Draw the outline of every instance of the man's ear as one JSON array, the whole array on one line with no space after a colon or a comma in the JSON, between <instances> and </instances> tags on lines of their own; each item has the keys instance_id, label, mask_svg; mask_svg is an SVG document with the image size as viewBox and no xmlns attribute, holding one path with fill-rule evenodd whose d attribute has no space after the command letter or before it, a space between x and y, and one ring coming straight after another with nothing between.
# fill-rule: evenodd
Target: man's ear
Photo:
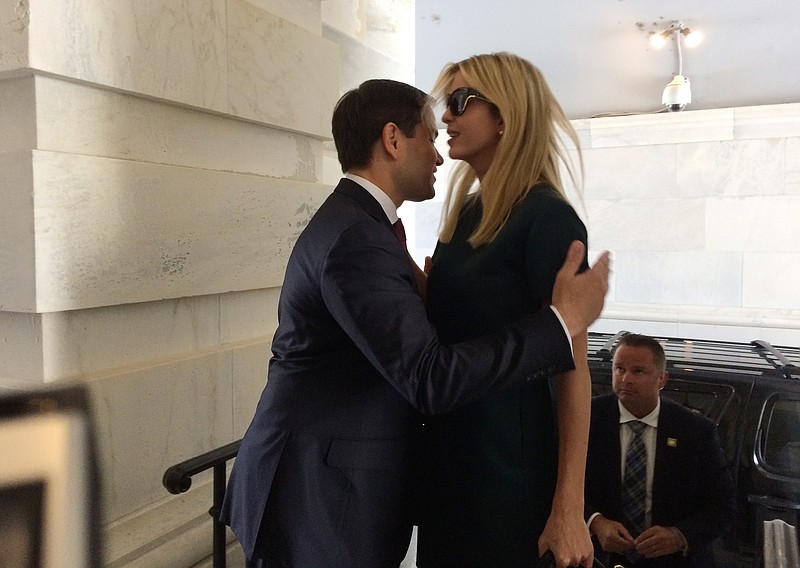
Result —
<instances>
[{"instance_id":1,"label":"man's ear","mask_svg":"<svg viewBox=\"0 0 800 568\"><path fill-rule=\"evenodd\" d=\"M658 382L658 390L662 390L666 384L668 380L668 374L665 370L665 372L663 372L661 377Z\"/></svg>"},{"instance_id":2,"label":"man's ear","mask_svg":"<svg viewBox=\"0 0 800 568\"><path fill-rule=\"evenodd\" d=\"M402 137L402 133L397 125L392 122L388 122L383 127L381 136L381 140L384 151L392 157L397 157L400 150L401 141Z\"/></svg>"}]
</instances>

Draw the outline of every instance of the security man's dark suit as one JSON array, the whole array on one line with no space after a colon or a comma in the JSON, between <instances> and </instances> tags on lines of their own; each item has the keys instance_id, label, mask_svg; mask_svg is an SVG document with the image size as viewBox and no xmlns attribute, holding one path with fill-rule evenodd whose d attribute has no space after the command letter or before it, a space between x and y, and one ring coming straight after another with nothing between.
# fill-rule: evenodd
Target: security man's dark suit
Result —
<instances>
[{"instance_id":1,"label":"security man's dark suit","mask_svg":"<svg viewBox=\"0 0 800 568\"><path fill-rule=\"evenodd\" d=\"M642 561L634 566L667 568L707 565L705 560L699 564L693 564L693 559L708 558L707 545L731 523L735 505L733 483L715 426L710 420L662 396L656 439L655 460L652 488L652 525L678 527L688 541L688 554L677 553L656 559ZM620 412L616 396L612 393L593 398L586 476L585 499L587 515L598 512L608 519L623 522L621 495ZM613 555L609 565L633 566L626 558ZM598 558L605 554L598 550Z\"/></svg>"}]
</instances>

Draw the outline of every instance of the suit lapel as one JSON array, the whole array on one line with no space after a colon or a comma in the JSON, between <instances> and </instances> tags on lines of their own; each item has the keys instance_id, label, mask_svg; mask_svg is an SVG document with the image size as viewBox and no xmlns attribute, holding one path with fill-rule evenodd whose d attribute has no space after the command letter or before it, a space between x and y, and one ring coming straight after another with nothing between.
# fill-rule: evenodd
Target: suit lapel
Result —
<instances>
[{"instance_id":1,"label":"suit lapel","mask_svg":"<svg viewBox=\"0 0 800 568\"><path fill-rule=\"evenodd\" d=\"M665 483L672 470L672 453L668 445L668 440L673 439L674 433L671 428L674 423L672 416L672 409L668 401L662 398L655 445L655 459L652 490L652 516L654 525L660 517L665 508Z\"/></svg>"},{"instance_id":2,"label":"suit lapel","mask_svg":"<svg viewBox=\"0 0 800 568\"><path fill-rule=\"evenodd\" d=\"M606 408L610 417L602 422L608 425L608 430L604 435L611 449L609 456L613 459L609 459L606 467L609 467L606 479L612 480L609 489L610 495L615 495L615 506L619 507L616 518L620 518L622 509L621 502L621 461L620 426L619 422L620 418L618 403L615 395L611 394L609 397L609 403Z\"/></svg>"},{"instance_id":3,"label":"suit lapel","mask_svg":"<svg viewBox=\"0 0 800 568\"><path fill-rule=\"evenodd\" d=\"M346 178L342 178L334 190L334 193L346 196L357 202L367 214L386 227L391 234L395 242L399 242L396 238L394 229L382 207L374 197L365 189L360 185L354 181ZM412 285L415 291L419 292L421 288L421 284L411 269L414 261L409 258L409 262L402 266L410 270ZM405 254L408 256L407 249Z\"/></svg>"}]
</instances>

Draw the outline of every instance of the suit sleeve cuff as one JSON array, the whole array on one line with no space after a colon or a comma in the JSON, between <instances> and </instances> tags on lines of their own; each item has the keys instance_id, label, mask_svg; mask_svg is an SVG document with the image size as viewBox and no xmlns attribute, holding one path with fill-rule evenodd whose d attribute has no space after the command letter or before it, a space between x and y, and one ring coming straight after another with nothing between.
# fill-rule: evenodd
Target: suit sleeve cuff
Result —
<instances>
[{"instance_id":1,"label":"suit sleeve cuff","mask_svg":"<svg viewBox=\"0 0 800 568\"><path fill-rule=\"evenodd\" d=\"M669 527L674 534L677 540L679 548L679 552L681 552L684 557L688 555L688 543L684 535L681 530L676 527Z\"/></svg>"},{"instance_id":2,"label":"suit sleeve cuff","mask_svg":"<svg viewBox=\"0 0 800 568\"><path fill-rule=\"evenodd\" d=\"M593 522L601 513L600 512L596 512L591 515L588 518L586 522L587 529L589 530L590 534L591 535L595 534L591 531L591 526Z\"/></svg>"},{"instance_id":3,"label":"suit sleeve cuff","mask_svg":"<svg viewBox=\"0 0 800 568\"><path fill-rule=\"evenodd\" d=\"M572 339L564 321L561 315L557 309L554 305L550 305L551 310L553 311L561 325L562 328L568 340L571 354L574 359L574 355Z\"/></svg>"}]
</instances>

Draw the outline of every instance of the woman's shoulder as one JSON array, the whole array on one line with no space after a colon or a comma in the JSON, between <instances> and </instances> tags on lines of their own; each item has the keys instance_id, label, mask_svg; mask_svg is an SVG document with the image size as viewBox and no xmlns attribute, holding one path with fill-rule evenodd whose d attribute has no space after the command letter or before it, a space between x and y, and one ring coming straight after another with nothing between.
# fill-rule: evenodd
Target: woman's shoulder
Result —
<instances>
[{"instance_id":1,"label":"woman's shoulder","mask_svg":"<svg viewBox=\"0 0 800 568\"><path fill-rule=\"evenodd\" d=\"M531 187L522 201L523 204L529 204L544 205L556 207L566 207L572 209L572 207L568 201L558 190L548 183L541 182Z\"/></svg>"},{"instance_id":2,"label":"woman's shoulder","mask_svg":"<svg viewBox=\"0 0 800 568\"><path fill-rule=\"evenodd\" d=\"M539 183L531 188L516 208L522 216L526 218L537 217L550 217L554 216L558 218L578 218L578 214L568 200L551 185L544 183Z\"/></svg>"}]
</instances>

